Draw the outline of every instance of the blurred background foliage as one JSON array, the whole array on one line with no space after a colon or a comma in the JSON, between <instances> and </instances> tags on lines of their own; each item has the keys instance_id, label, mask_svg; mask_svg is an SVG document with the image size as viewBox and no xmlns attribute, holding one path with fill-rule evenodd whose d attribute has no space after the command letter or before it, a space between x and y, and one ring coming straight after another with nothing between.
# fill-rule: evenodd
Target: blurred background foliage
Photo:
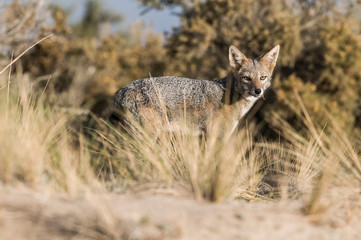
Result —
<instances>
[{"instance_id":1,"label":"blurred background foliage","mask_svg":"<svg viewBox=\"0 0 361 240\"><path fill-rule=\"evenodd\" d=\"M225 76L229 70L228 59L228 49L230 45L235 45L248 56L256 57L278 44L282 46L272 85L264 100L259 101L256 119L264 123L263 134L270 137L277 135L273 116L277 114L301 131L303 127L300 117L301 108L294 92L297 91L312 118L322 125L326 125L330 114L340 126L351 134L360 134L361 124L361 36L360 1L352 0L343 1L331 0L221 0L209 1L189 0L185 1L173 0L137 0L143 4L145 12L156 13L159 9L177 7L182 9L179 16L182 24L167 35L157 34L140 22L125 31L113 31L110 24L122 21L122 16L103 8L101 1L88 0L84 17L78 22L71 25L68 21L70 12L60 6L45 4L41 1L30 0L26 1L15 0L11 3L2 6L0 27L1 39L1 65L5 66L9 59L21 53L31 42L53 33L53 37L33 48L16 66L15 71L20 71L33 79L34 89L45 89L49 94L49 102L64 107L89 111L105 118L108 114L112 96L116 90L134 80L150 76L175 75L201 79L217 79Z\"/></svg>"}]
</instances>

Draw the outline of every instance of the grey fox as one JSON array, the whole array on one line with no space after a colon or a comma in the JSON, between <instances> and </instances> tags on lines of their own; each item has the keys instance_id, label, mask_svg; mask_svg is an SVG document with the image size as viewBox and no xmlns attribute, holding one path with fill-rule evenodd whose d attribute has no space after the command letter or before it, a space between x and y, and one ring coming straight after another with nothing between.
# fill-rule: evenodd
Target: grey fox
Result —
<instances>
[{"instance_id":1,"label":"grey fox","mask_svg":"<svg viewBox=\"0 0 361 240\"><path fill-rule=\"evenodd\" d=\"M112 119L121 121L122 116L124 119L124 111L130 112L139 121L145 125L153 122L157 119L165 118L170 122L177 121L185 119L189 120L201 130L206 131L215 117L223 112L228 112L227 118L231 120L234 126L233 130L237 127L238 123L271 84L271 76L277 61L280 46L277 45L264 55L256 59L247 58L243 53L233 46L229 47L229 62L232 69L227 76L216 81L192 79L181 77L171 76L153 77L137 80L117 91L114 96Z\"/></svg>"}]
</instances>

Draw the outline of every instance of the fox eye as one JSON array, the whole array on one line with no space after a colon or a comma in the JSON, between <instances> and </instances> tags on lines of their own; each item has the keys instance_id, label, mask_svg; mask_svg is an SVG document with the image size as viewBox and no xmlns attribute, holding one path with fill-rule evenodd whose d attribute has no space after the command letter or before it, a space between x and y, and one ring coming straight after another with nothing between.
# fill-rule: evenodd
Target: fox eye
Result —
<instances>
[{"instance_id":1,"label":"fox eye","mask_svg":"<svg viewBox=\"0 0 361 240\"><path fill-rule=\"evenodd\" d=\"M245 80L247 81L251 81L251 78L249 76L245 76L241 78Z\"/></svg>"},{"instance_id":2,"label":"fox eye","mask_svg":"<svg viewBox=\"0 0 361 240\"><path fill-rule=\"evenodd\" d=\"M266 76L262 76L261 75L260 80L265 80L266 78Z\"/></svg>"}]
</instances>

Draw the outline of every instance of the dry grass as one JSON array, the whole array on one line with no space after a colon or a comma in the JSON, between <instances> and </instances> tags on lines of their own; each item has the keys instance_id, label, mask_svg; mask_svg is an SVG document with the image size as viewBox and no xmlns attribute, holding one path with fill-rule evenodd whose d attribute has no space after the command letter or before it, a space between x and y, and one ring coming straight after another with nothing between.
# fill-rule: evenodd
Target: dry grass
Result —
<instances>
[{"instance_id":1,"label":"dry grass","mask_svg":"<svg viewBox=\"0 0 361 240\"><path fill-rule=\"evenodd\" d=\"M282 119L274 115L273 120L283 140L279 142L273 142L261 141L257 143L253 142L255 128L252 124L239 130L236 134L229 136L231 124L223 121L215 123L205 136L201 137L190 127L182 124L176 128L166 119L160 124L161 128L146 129L133 119L130 119L130 125L123 131L104 122L99 122L103 129L97 130L93 136L98 147L93 150L100 156L98 163L102 162L103 157L107 160L103 168L107 170L108 179L126 180L129 186L152 182L169 186L179 185L191 190L196 199L205 199L216 202L238 198L250 200L261 199L275 200L279 199L298 198L303 199L305 212L309 214L317 212L322 206L322 199L330 189L348 187L354 187L360 183L361 178L359 150L353 145L348 137L330 117L330 123L328 127L318 126L313 123L299 97L299 105L303 112L304 123L306 127L305 137Z\"/></svg>"},{"instance_id":2,"label":"dry grass","mask_svg":"<svg viewBox=\"0 0 361 240\"><path fill-rule=\"evenodd\" d=\"M0 199L0 238L11 239L18 233L26 239L48 239L56 236L61 239L166 239L197 235L201 239L209 239L199 234L199 229L206 229L201 219L214 227L223 238L234 237L233 233L228 231L231 225L235 233L239 234L239 222L251 230L250 236L268 235L281 212L286 215L295 231L301 226L314 232L314 226L307 225L310 219L312 223L323 224L327 221L333 230L346 225L357 233L357 223L361 222L360 208L361 164L360 154L361 138L350 138L333 117L329 115L327 126L320 126L311 119L301 98L295 93L303 122L305 126L301 133L275 113L270 121L280 134L280 141L253 141L258 133L256 123L252 121L233 135L229 135L231 125L225 120L216 121L206 135L201 136L184 122L175 126L165 119L156 127L143 126L130 117L130 125L122 129L94 116L86 116L96 123L90 127L79 114L85 112L81 109L68 109L48 100L58 99L59 95L44 94L46 89L40 89L28 75L23 74L20 66L14 67L15 62L33 46L29 42L33 42L44 18L44 2L30 0L23 6L14 2L9 11L1 10L5 17L0 22L0 33L10 33L0 41L6 48L3 53L8 54L15 45L20 53L14 52L17 57L11 61L0 60L0 191L5 197ZM147 192L151 189L157 191L167 189L174 195L185 192L198 201L190 203L182 199L152 196L148 199L123 197L135 192ZM78 93L86 89L81 85L86 79L80 66L78 71L82 78L71 85L71 101L79 97ZM169 216L175 216L176 220L170 218L156 223L162 216L163 206ZM268 231L259 231L259 221L267 217L264 225ZM176 215L178 207L187 215ZM204 202L223 202L215 206ZM338 231L336 238L343 235L343 231ZM28 13L26 5L35 11ZM26 189L27 194L21 194L22 189ZM357 239L359 234L354 238L349 234L349 239ZM73 201L63 201L64 197ZM140 215L136 219L131 214ZM219 221L219 216L223 216L223 221ZM11 8L19 10L12 13Z\"/></svg>"},{"instance_id":3,"label":"dry grass","mask_svg":"<svg viewBox=\"0 0 361 240\"><path fill-rule=\"evenodd\" d=\"M291 198L302 202L303 214L310 216L310 220L320 225L326 217L333 224L344 224L353 223L353 219L361 220L357 214L358 204L357 190L361 184L360 139L351 139L331 118L328 127L318 126L309 117L300 98L299 105L302 110L307 134L303 135L278 116L273 116L274 126L279 130L282 141L276 142L261 141L253 142L254 136L257 132L254 123L248 124L233 135L229 135L231 124L224 122L215 123L205 136L200 137L188 126L180 124L176 129L166 121L156 134L133 120L125 130L115 127L104 120L93 117L96 123L94 128L77 130L71 127L73 121L79 117L68 110L55 105L49 105L42 91L34 92L30 79L25 75L15 73L1 76L0 105L0 133L2 137L0 141L0 180L3 185L15 189L23 185L31 189L64 194L68 196L80 196L85 193L86 204L91 204L91 221L78 210L76 219L83 224L78 228L66 221L67 218L53 209L50 202L48 208L52 215L46 215L44 225L50 224L61 237L66 229L66 234L80 236L91 239L97 236L102 239L127 239L129 234L137 234L141 230L144 234L142 239L146 239L147 231L158 236L167 236L168 231L148 223L153 221L144 216L132 225L121 225L130 220L119 221L119 212L115 216L112 209L116 204L109 205L107 194L111 192L131 192L139 188L171 189L175 192L187 192L193 195L195 199L217 202L233 201L239 199L264 202L272 206L273 202L283 202L292 203ZM11 203L11 209L18 209L30 219L35 218L32 214ZM171 236L181 236L182 232L172 225ZM43 234L51 235L55 232L38 230ZM84 229L91 229L90 235L84 234ZM226 212L225 216L231 219L233 213ZM61 216L60 223L52 218ZM119 231L118 226L123 226L125 230ZM11 68L3 72L11 72ZM0 216L0 220L8 219ZM195 209L200 206L192 205Z\"/></svg>"},{"instance_id":4,"label":"dry grass","mask_svg":"<svg viewBox=\"0 0 361 240\"><path fill-rule=\"evenodd\" d=\"M259 143L258 146L269 150L272 149L276 156L281 156L277 162L277 164L269 169L274 173L281 173L273 176L281 176L277 179L282 183L286 176L286 183L289 190L286 194L290 194L298 193L304 201L304 209L306 214L314 214L322 210L325 202L338 202L338 198L332 199L328 199L330 193L336 189L351 188L357 188L361 184L360 149L358 146L359 139L350 139L348 135L340 129L337 123L329 115L329 122L328 126L319 126L310 118L302 101L296 91L295 94L303 113L303 118L307 131L302 135L286 122L276 115L272 116L276 128L279 129L284 140L282 145L278 143Z\"/></svg>"},{"instance_id":5,"label":"dry grass","mask_svg":"<svg viewBox=\"0 0 361 240\"><path fill-rule=\"evenodd\" d=\"M36 94L32 92L32 84L26 75L16 74L1 79L1 84L7 86L0 91L0 109L1 113L0 122L0 132L3 137L0 140L2 147L0 151L0 178L3 183L8 184L15 184L22 183L37 188L47 188L57 191L62 191L70 193L74 193L78 191L83 187L84 183L90 184L94 178L89 164L87 152L82 143L80 147L76 147L75 141L76 137L71 133L67 127L68 123L74 116L56 106L48 106L42 92Z\"/></svg>"},{"instance_id":6,"label":"dry grass","mask_svg":"<svg viewBox=\"0 0 361 240\"><path fill-rule=\"evenodd\" d=\"M109 165L106 166L111 176L109 178L115 179L119 177L136 183L155 182L161 182L170 186L179 185L191 189L196 199L207 199L213 201L220 201L234 197L255 198L257 194L257 187L262 178L261 168L262 162L256 160L256 154L253 149L252 137L248 130L243 130L230 136L224 133L231 132L231 124L214 124L213 128L204 136L200 136L196 131L184 124L175 128L167 121L163 122L163 130L156 133L143 128L138 122L132 120L132 124L124 131L101 122L104 126L112 131L105 135L103 130L98 131L93 135L99 143L97 150L98 154L108 160Z\"/></svg>"},{"instance_id":7,"label":"dry grass","mask_svg":"<svg viewBox=\"0 0 361 240\"><path fill-rule=\"evenodd\" d=\"M307 213L316 212L322 197L327 195L327 190L336 186L345 187L361 181L360 151L330 117L330 123L328 127L316 126L308 116L300 99L300 106L304 111L304 120L308 130L308 136L303 136L277 116L272 117L276 128L280 130L282 142L253 142L254 124L243 128L231 136L227 135L230 124L223 122L216 123L206 135L201 137L185 124L168 131L159 131L156 135L133 120L125 131L111 125L103 120L94 118L97 122L95 129L86 129L86 135L71 128L69 122L77 116L60 107L47 105L43 93L34 94L29 80L24 74L4 76L1 83L4 88L0 91L1 102L0 133L7 138L1 138L0 162L1 182L9 184L21 182L34 187L49 187L54 190L75 193L82 189L94 186L99 182L110 189L126 191L134 187L152 183L159 186L175 187L190 190L196 199L205 199L216 202L239 198L250 200L261 199L270 199L305 198L305 209ZM170 122L165 122L164 129L171 129Z\"/></svg>"}]
</instances>

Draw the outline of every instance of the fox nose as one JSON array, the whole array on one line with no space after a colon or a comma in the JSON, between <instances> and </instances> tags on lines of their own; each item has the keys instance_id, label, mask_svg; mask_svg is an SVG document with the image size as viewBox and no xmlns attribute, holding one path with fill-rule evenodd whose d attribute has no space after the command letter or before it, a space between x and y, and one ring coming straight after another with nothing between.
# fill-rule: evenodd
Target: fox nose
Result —
<instances>
[{"instance_id":1,"label":"fox nose","mask_svg":"<svg viewBox=\"0 0 361 240\"><path fill-rule=\"evenodd\" d=\"M260 88L256 88L255 91L255 92L257 95L261 94L262 90Z\"/></svg>"}]
</instances>

